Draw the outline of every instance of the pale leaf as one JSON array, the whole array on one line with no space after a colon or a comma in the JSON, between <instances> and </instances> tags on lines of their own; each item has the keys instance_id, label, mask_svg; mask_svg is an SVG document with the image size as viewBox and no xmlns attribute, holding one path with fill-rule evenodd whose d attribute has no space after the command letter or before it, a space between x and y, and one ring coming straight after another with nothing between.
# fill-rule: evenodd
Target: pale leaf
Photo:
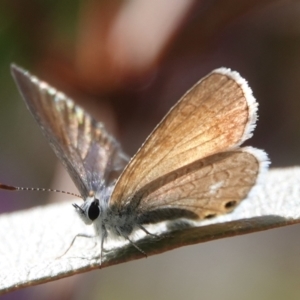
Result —
<instances>
[{"instance_id":1,"label":"pale leaf","mask_svg":"<svg viewBox=\"0 0 300 300\"><path fill-rule=\"evenodd\" d=\"M65 255L61 256L68 248L76 234L82 233L93 234L93 228L84 224L78 217L70 203L47 205L9 214L3 214L0 218L0 237L1 241L0 254L0 292L3 293L25 287L54 280L74 274L91 270L99 267L99 260L97 256L100 250L98 239L78 237L72 247ZM296 223L300 223L300 167L281 169L274 169L268 172L264 181L256 188L256 192L238 206L232 213L209 220L196 223L178 222L150 226L146 229L162 237L147 236L138 232L135 235L137 245L149 255L156 254L179 247L225 237L253 232ZM144 257L143 255L125 241L121 240L117 241L108 238L104 246L103 267Z\"/></svg>"}]
</instances>

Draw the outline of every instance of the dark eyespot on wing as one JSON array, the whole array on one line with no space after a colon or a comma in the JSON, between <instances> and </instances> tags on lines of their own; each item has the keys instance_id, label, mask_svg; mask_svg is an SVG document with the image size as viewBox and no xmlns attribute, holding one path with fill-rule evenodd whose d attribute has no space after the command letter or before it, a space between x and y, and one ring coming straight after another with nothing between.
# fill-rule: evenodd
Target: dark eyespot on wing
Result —
<instances>
[{"instance_id":1,"label":"dark eyespot on wing","mask_svg":"<svg viewBox=\"0 0 300 300\"><path fill-rule=\"evenodd\" d=\"M204 216L204 219L211 219L217 216L217 215L212 213L208 213L208 214Z\"/></svg>"},{"instance_id":2,"label":"dark eyespot on wing","mask_svg":"<svg viewBox=\"0 0 300 300\"><path fill-rule=\"evenodd\" d=\"M237 202L235 201L229 201L225 204L225 208L227 209L231 209L234 208L237 204Z\"/></svg>"}]
</instances>

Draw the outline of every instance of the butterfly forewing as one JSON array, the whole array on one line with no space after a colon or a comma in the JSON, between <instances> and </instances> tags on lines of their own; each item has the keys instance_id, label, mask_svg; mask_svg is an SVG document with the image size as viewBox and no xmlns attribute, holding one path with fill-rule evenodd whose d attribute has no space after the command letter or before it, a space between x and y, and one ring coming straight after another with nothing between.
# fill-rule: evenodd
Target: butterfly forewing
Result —
<instances>
[{"instance_id":1,"label":"butterfly forewing","mask_svg":"<svg viewBox=\"0 0 300 300\"><path fill-rule=\"evenodd\" d=\"M57 91L46 83L39 81L36 77L32 76L27 72L15 66L12 66L12 72L21 93L29 109L47 138L57 156L62 161L81 194L85 198L88 196L90 191L97 191L104 180L106 185L113 184L116 179L119 175L128 161L127 156L123 153L119 144L113 137L108 134L101 123L98 123L63 94Z\"/></svg>"},{"instance_id":2,"label":"butterfly forewing","mask_svg":"<svg viewBox=\"0 0 300 300\"><path fill-rule=\"evenodd\" d=\"M241 144L244 140L250 137L251 131L255 125L257 105L247 84L236 72L231 72L226 69L220 69L213 72L193 86L170 111L148 138L127 166L117 182L110 201L111 204L121 209L134 199L139 202L143 189L166 174L176 174L176 170L219 152L234 148ZM144 199L143 203L154 201L153 194L148 200Z\"/></svg>"}]
</instances>

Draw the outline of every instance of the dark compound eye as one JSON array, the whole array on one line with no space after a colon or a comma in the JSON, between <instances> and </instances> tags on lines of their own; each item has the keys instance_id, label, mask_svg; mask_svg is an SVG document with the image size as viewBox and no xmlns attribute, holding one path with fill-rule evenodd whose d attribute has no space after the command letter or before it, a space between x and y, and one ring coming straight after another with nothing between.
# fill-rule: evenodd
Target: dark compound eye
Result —
<instances>
[{"instance_id":1,"label":"dark compound eye","mask_svg":"<svg viewBox=\"0 0 300 300\"><path fill-rule=\"evenodd\" d=\"M99 200L95 199L91 204L88 210L88 215L89 219L93 221L98 217L100 213L99 204Z\"/></svg>"}]
</instances>

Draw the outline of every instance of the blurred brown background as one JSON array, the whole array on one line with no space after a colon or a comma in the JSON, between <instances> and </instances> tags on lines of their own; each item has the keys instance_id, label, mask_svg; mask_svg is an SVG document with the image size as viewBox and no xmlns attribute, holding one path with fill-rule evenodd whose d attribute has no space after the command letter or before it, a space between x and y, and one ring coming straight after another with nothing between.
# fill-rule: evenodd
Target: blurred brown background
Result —
<instances>
[{"instance_id":1,"label":"blurred brown background","mask_svg":"<svg viewBox=\"0 0 300 300\"><path fill-rule=\"evenodd\" d=\"M127 153L133 155L153 128L183 93L202 77L215 68L223 66L236 70L247 79L260 104L258 125L253 138L247 143L267 151L272 161L272 168L300 165L300 1L236 0L203 1L181 0L80 1L76 0L55 1L51 0L1 0L0 5L0 182L24 186L53 187L70 190L69 181L24 105L10 76L9 66L11 62L17 63L68 94L105 124L109 131L119 138ZM180 249L150 258L80 275L8 294L2 299L231 299L300 299L300 234L299 225L285 228L207 243ZM0 211L7 212L42 204L35 202L39 195L0 192ZM65 196L60 194L59 198L62 202Z\"/></svg>"}]
</instances>

